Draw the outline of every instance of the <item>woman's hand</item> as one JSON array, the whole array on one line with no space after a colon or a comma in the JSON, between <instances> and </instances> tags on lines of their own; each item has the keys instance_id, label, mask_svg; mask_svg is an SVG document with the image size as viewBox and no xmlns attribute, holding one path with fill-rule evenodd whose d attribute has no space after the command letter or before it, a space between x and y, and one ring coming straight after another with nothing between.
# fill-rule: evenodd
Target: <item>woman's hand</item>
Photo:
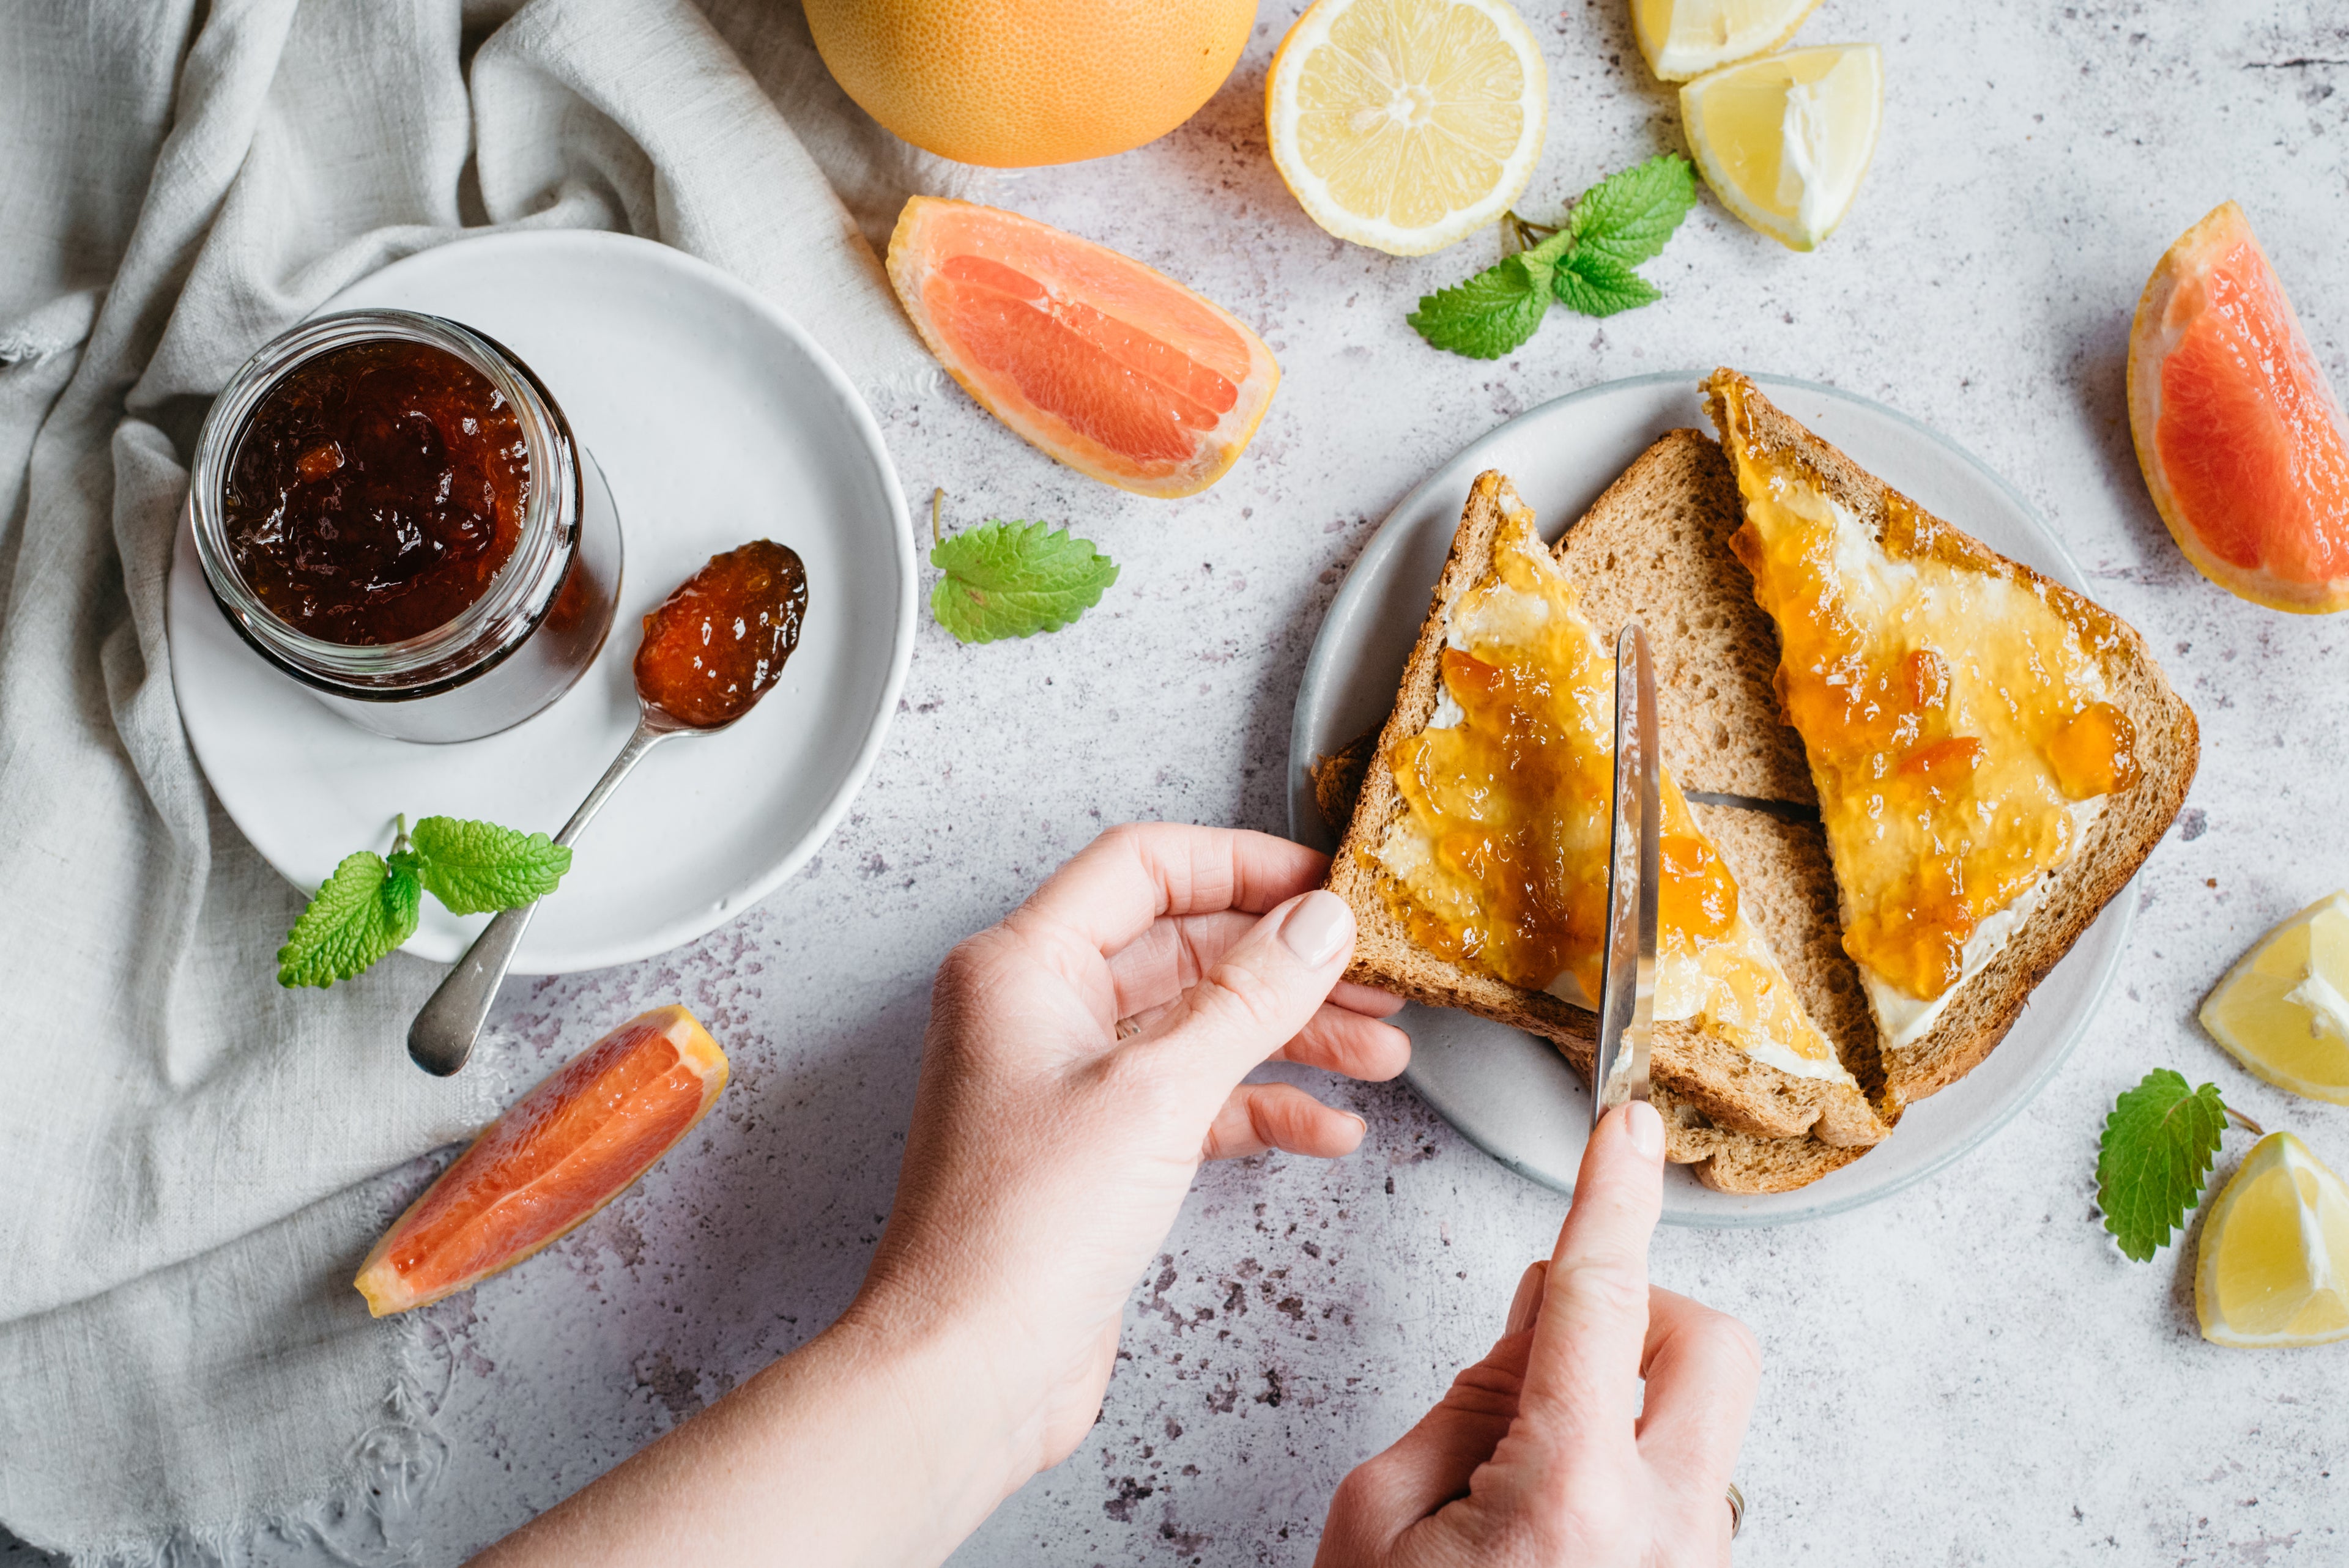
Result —
<instances>
[{"instance_id":1,"label":"woman's hand","mask_svg":"<svg viewBox=\"0 0 2349 1568\"><path fill-rule=\"evenodd\" d=\"M1268 1058L1303 1063L1368 1080L1392 1078L1409 1060L1408 1037L1381 1020L1401 1003L1338 979L1352 952L1354 923L1344 902L1318 888L1325 857L1262 833L1153 824L1112 829L999 924L958 945L939 970L916 1106L892 1216L850 1323L890 1338L950 1319L1008 1439L1006 1491L1069 1454L1094 1421L1113 1362L1123 1306L1164 1240L1202 1161L1279 1150L1328 1158L1353 1150L1364 1124L1287 1084L1242 1085L1241 1078Z\"/></svg>"},{"instance_id":2,"label":"woman's hand","mask_svg":"<svg viewBox=\"0 0 2349 1568\"><path fill-rule=\"evenodd\" d=\"M1137 826L1106 832L1001 923L957 947L941 969L895 1207L863 1292L841 1321L477 1559L485 1568L591 1568L595 1565L909 1564L941 1562L1009 1491L1068 1454L1092 1424L1110 1375L1123 1305L1164 1239L1202 1160L1280 1149L1326 1158L1357 1147L1364 1124L1287 1085L1242 1086L1242 1076L1268 1058L1306 1063L1362 1078L1392 1078L1408 1061L1408 1039L1381 1019L1400 1003L1338 980L1353 949L1353 919L1342 901L1318 890L1325 858L1265 834L1177 826Z\"/></svg>"},{"instance_id":3,"label":"woman's hand","mask_svg":"<svg viewBox=\"0 0 2349 1568\"><path fill-rule=\"evenodd\" d=\"M1663 1127L1653 1109L1638 1101L1609 1115L1586 1149L1572 1207L1551 1260L1531 1265L1520 1283L1504 1335L1486 1359L1461 1373L1440 1404L1398 1443L1350 1473L1333 1500L1316 1568L1628 1568L1727 1563L1732 1521L1725 1493L1758 1384L1759 1349L1742 1323L1647 1283L1646 1249L1660 1211Z\"/></svg>"}]
</instances>

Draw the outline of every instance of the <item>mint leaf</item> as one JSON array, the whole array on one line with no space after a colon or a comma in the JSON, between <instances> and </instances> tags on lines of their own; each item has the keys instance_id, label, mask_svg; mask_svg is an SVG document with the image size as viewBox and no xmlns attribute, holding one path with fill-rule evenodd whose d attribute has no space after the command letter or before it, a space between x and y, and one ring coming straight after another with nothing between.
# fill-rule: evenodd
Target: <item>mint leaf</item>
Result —
<instances>
[{"instance_id":1,"label":"mint leaf","mask_svg":"<svg viewBox=\"0 0 2349 1568\"><path fill-rule=\"evenodd\" d=\"M277 955L280 985L325 987L358 975L408 939L417 927L420 906L420 884L412 871L388 866L382 856L365 850L343 859L294 924Z\"/></svg>"},{"instance_id":2,"label":"mint leaf","mask_svg":"<svg viewBox=\"0 0 2349 1568\"><path fill-rule=\"evenodd\" d=\"M1659 253L1695 202L1695 174L1687 158L1667 152L1607 177L1581 194L1565 223L1547 238L1452 287L1423 296L1407 320L1432 346L1473 357L1493 359L1516 349L1537 331L1551 298L1583 315L1603 317L1660 299L1660 291L1631 269ZM1511 213L1506 220L1520 236L1529 225Z\"/></svg>"},{"instance_id":3,"label":"mint leaf","mask_svg":"<svg viewBox=\"0 0 2349 1568\"><path fill-rule=\"evenodd\" d=\"M1566 228L1577 256L1600 255L1626 270L1657 255L1696 202L1695 170L1687 158L1667 152L1607 177L1586 191L1576 202Z\"/></svg>"},{"instance_id":4,"label":"mint leaf","mask_svg":"<svg viewBox=\"0 0 2349 1568\"><path fill-rule=\"evenodd\" d=\"M1102 592L1118 579L1118 568L1092 543L1042 523L997 521L950 537L932 550L930 562L947 573L934 587L930 603L936 622L962 643L979 643L1059 630L1098 603Z\"/></svg>"},{"instance_id":5,"label":"mint leaf","mask_svg":"<svg viewBox=\"0 0 2349 1568\"><path fill-rule=\"evenodd\" d=\"M463 915L525 905L554 892L572 864L572 850L554 844L543 832L527 834L492 823L433 816L419 820L410 833L411 848L392 856L393 868L409 870L451 913Z\"/></svg>"},{"instance_id":6,"label":"mint leaf","mask_svg":"<svg viewBox=\"0 0 2349 1568\"><path fill-rule=\"evenodd\" d=\"M2183 1076L2162 1068L2148 1073L2140 1084L2120 1095L2104 1127L2097 1166L2098 1201L2105 1212L2105 1223L2127 1257L2148 1262L2198 1202L2227 1123L2227 1111L2214 1083L2190 1090Z\"/></svg>"},{"instance_id":7,"label":"mint leaf","mask_svg":"<svg viewBox=\"0 0 2349 1568\"><path fill-rule=\"evenodd\" d=\"M1474 358L1495 359L1516 349L1537 331L1549 301L1551 263L1540 252L1563 236L1555 236L1540 247L1514 254L1461 284L1424 296L1406 321L1432 346Z\"/></svg>"},{"instance_id":8,"label":"mint leaf","mask_svg":"<svg viewBox=\"0 0 2349 1568\"><path fill-rule=\"evenodd\" d=\"M1631 269L1599 253L1578 250L1552 272L1552 290L1560 303L1582 315L1602 317L1651 303L1661 296L1660 291Z\"/></svg>"}]
</instances>

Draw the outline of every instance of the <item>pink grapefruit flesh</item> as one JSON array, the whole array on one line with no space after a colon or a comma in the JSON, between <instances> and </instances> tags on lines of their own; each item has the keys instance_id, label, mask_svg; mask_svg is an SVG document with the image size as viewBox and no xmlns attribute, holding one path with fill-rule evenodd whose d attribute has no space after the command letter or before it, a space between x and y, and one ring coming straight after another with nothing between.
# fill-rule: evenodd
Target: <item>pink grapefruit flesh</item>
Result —
<instances>
[{"instance_id":1,"label":"pink grapefruit flesh","mask_svg":"<svg viewBox=\"0 0 2349 1568\"><path fill-rule=\"evenodd\" d=\"M729 1078L724 1052L685 1007L673 1006L650 1011L617 1027L531 1090L488 1128L399 1218L367 1257L355 1282L376 1317L404 1311L470 1287L558 1240L627 1189L706 1114Z\"/></svg>"},{"instance_id":2,"label":"pink grapefruit flesh","mask_svg":"<svg viewBox=\"0 0 2349 1568\"><path fill-rule=\"evenodd\" d=\"M904 208L888 248L889 278L921 336L948 372L982 407L1048 455L1097 480L1147 496L1181 497L1205 490L1227 470L1255 434L1278 380L1278 367L1262 339L1223 309L1141 263L1016 213L956 201L916 196Z\"/></svg>"},{"instance_id":3,"label":"pink grapefruit flesh","mask_svg":"<svg viewBox=\"0 0 2349 1568\"><path fill-rule=\"evenodd\" d=\"M2349 425L2275 273L2238 205L2229 201L2186 232L2161 259L2145 289L2131 330L2127 373L2131 425L2141 469L2157 508L2183 553L2204 575L2241 597L2277 610L2316 614L2349 607Z\"/></svg>"}]
</instances>

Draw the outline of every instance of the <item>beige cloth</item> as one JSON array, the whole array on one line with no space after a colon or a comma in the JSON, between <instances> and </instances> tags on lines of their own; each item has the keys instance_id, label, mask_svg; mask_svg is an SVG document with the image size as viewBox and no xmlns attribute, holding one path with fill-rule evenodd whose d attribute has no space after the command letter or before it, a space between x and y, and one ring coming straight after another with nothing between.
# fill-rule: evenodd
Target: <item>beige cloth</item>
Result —
<instances>
[{"instance_id":1,"label":"beige cloth","mask_svg":"<svg viewBox=\"0 0 2349 1568\"><path fill-rule=\"evenodd\" d=\"M397 955L356 985L291 994L274 985L271 955L301 903L218 811L180 729L164 635L165 584L190 440L210 397L260 344L376 266L486 225L617 227L680 245L783 304L868 387L913 388L929 368L857 231L882 236L908 188L945 189L955 172L878 131L831 84L792 0L716 0L707 15L679 0L17 0L0 11L0 1522L30 1542L94 1560L177 1560L191 1547L229 1552L263 1520L380 1553L436 1470L439 1446L405 1364L405 1328L371 1323L347 1281L400 1185L379 1178L483 1120L504 1088L489 1071L436 1082L408 1066L399 1041L438 968Z\"/></svg>"}]
</instances>

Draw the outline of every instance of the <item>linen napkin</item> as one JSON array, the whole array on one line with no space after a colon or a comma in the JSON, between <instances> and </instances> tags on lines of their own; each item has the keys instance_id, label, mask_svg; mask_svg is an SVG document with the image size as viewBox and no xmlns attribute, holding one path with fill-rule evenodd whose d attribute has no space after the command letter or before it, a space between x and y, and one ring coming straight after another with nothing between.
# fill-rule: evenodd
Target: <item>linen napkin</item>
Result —
<instances>
[{"instance_id":1,"label":"linen napkin","mask_svg":"<svg viewBox=\"0 0 2349 1568\"><path fill-rule=\"evenodd\" d=\"M441 971L396 954L359 984L292 994L275 986L271 955L303 903L230 825L205 787L178 721L164 634L165 587L192 437L211 397L248 355L346 284L394 258L494 225L615 227L679 245L782 303L866 387L905 393L931 373L870 248L909 189L952 190L961 176L879 131L829 81L792 0L543 0L521 5L469 0L19 1L0 12L0 1144L8 1170L0 1228L0 1522L30 1542L95 1562L234 1558L257 1528L332 1539L349 1561L398 1553L398 1513L430 1488L440 1452L399 1322L371 1323L347 1276L386 1217L380 1175L476 1129L507 1088L481 1071L434 1081L404 1060L404 1026Z\"/></svg>"}]
</instances>

